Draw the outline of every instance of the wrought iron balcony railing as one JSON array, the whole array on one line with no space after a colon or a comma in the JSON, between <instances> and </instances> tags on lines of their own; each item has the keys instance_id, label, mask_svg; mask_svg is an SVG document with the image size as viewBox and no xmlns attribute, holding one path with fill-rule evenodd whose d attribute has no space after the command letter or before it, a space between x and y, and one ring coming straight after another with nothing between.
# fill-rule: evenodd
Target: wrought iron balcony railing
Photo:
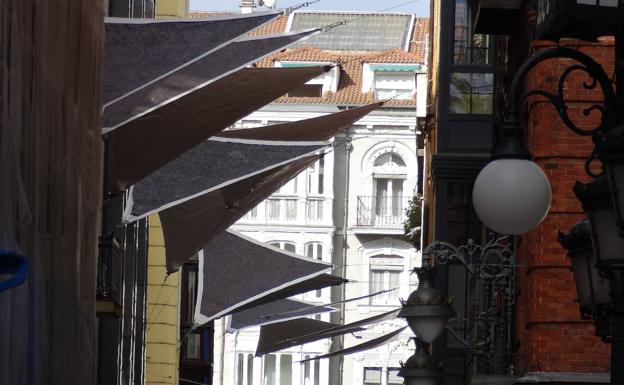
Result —
<instances>
[{"instance_id":1,"label":"wrought iron balcony railing","mask_svg":"<svg viewBox=\"0 0 624 385\"><path fill-rule=\"evenodd\" d=\"M117 306L121 306L122 265L122 252L118 241L112 236L109 236L101 238L98 259L97 282L96 292L98 300L111 301Z\"/></svg>"},{"instance_id":2,"label":"wrought iron balcony railing","mask_svg":"<svg viewBox=\"0 0 624 385\"><path fill-rule=\"evenodd\" d=\"M402 229L406 217L405 210L408 206L409 196L358 196L357 207L357 227L365 227L389 229Z\"/></svg>"}]
</instances>

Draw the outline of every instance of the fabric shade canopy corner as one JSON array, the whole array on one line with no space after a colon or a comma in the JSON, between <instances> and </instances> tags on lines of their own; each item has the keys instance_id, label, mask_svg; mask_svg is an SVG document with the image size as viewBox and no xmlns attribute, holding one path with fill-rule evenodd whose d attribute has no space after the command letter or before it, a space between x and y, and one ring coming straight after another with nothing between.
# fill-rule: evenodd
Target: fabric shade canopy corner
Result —
<instances>
[{"instance_id":1,"label":"fabric shade canopy corner","mask_svg":"<svg viewBox=\"0 0 624 385\"><path fill-rule=\"evenodd\" d=\"M263 325L277 322L337 310L328 306L316 306L305 302L289 299L282 299L270 302L232 313L230 317L228 331L232 332L250 327Z\"/></svg>"},{"instance_id":2,"label":"fabric shade canopy corner","mask_svg":"<svg viewBox=\"0 0 624 385\"><path fill-rule=\"evenodd\" d=\"M259 356L302 344L316 341L330 337L354 332L362 330L364 326L396 318L400 309L395 309L388 312L370 317L344 325L325 323L319 321L302 318L261 326L260 335L256 352L256 356Z\"/></svg>"},{"instance_id":3,"label":"fabric shade canopy corner","mask_svg":"<svg viewBox=\"0 0 624 385\"><path fill-rule=\"evenodd\" d=\"M263 303L264 298L289 287L331 271L331 264L300 256L254 240L232 230L228 230L220 234L210 241L199 254L200 263L199 286L195 318L195 324L204 324L209 321L243 309L244 305L252 304L256 306Z\"/></svg>"},{"instance_id":4,"label":"fabric shade canopy corner","mask_svg":"<svg viewBox=\"0 0 624 385\"><path fill-rule=\"evenodd\" d=\"M316 356L306 359L297 362L302 363L309 361L316 360L338 356L342 356L357 353L376 348L383 345L387 344L391 342L399 336L408 326L405 326L386 334L381 336L345 349L339 350L323 355Z\"/></svg>"}]
</instances>

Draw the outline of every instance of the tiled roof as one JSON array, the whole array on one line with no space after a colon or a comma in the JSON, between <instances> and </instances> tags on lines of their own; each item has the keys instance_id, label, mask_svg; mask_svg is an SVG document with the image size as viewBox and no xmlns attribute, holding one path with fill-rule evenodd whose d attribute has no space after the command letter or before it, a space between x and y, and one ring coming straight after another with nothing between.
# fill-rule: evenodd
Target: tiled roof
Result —
<instances>
[{"instance_id":1,"label":"tiled roof","mask_svg":"<svg viewBox=\"0 0 624 385\"><path fill-rule=\"evenodd\" d=\"M423 63L425 62L429 31L429 18L416 18L409 49L410 52L415 54L419 59L419 63Z\"/></svg>"},{"instance_id":2,"label":"tiled roof","mask_svg":"<svg viewBox=\"0 0 624 385\"><path fill-rule=\"evenodd\" d=\"M405 63L425 64L426 46L429 24L429 18L416 18L408 52L401 49L395 49L378 52L327 51L312 47L299 47L285 50L264 59L254 65L261 67L274 67L276 61L328 62L339 63L341 67L340 80L337 92L329 92L321 97L282 97L275 103L302 104L360 105L375 101L373 92L362 93L363 63ZM285 32L288 21L288 16L280 16L280 17L249 34L255 36ZM391 100L387 102L386 106L415 106L415 99L407 100ZM193 17L207 17L208 13L201 13L207 16L190 16Z\"/></svg>"}]
</instances>

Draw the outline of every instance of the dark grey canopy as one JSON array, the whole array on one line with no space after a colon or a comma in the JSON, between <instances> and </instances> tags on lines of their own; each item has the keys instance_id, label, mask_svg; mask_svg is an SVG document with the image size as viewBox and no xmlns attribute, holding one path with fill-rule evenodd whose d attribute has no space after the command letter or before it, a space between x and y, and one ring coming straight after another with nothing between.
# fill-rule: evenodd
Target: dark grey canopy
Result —
<instances>
[{"instance_id":1,"label":"dark grey canopy","mask_svg":"<svg viewBox=\"0 0 624 385\"><path fill-rule=\"evenodd\" d=\"M197 59L210 53L237 38L280 16L280 11L269 11L250 14L200 19L165 20L109 18L105 20L105 35L103 73L103 99L106 104Z\"/></svg>"},{"instance_id":2,"label":"dark grey canopy","mask_svg":"<svg viewBox=\"0 0 624 385\"><path fill-rule=\"evenodd\" d=\"M302 32L270 35L241 39L230 43L209 54L191 62L184 66L128 94L105 105L102 119L103 133L105 134L121 127L132 121L141 117L146 114L178 99L187 94L238 70L319 31L315 29Z\"/></svg>"},{"instance_id":3,"label":"dark grey canopy","mask_svg":"<svg viewBox=\"0 0 624 385\"><path fill-rule=\"evenodd\" d=\"M376 102L371 104L309 119L299 121L284 123L268 126L226 131L222 132L217 136L230 138L287 141L311 141L328 140L333 137L342 129L349 127L372 111L383 105L383 102Z\"/></svg>"},{"instance_id":4,"label":"dark grey canopy","mask_svg":"<svg viewBox=\"0 0 624 385\"><path fill-rule=\"evenodd\" d=\"M159 212L165 243L167 271L171 273L178 270L178 267L206 246L210 240L228 228L253 208L276 191L291 179L319 159L321 155L311 155L241 180L166 209Z\"/></svg>"},{"instance_id":5,"label":"dark grey canopy","mask_svg":"<svg viewBox=\"0 0 624 385\"><path fill-rule=\"evenodd\" d=\"M121 192L190 149L251 113L276 99L292 89L323 73L328 67L316 66L314 67L272 68L245 68L198 89L135 120L126 124L123 129L114 130L108 136L110 151L109 157L110 169L107 182L111 191Z\"/></svg>"},{"instance_id":6,"label":"dark grey canopy","mask_svg":"<svg viewBox=\"0 0 624 385\"><path fill-rule=\"evenodd\" d=\"M323 355L321 355L299 361L297 362L303 362L320 359L333 357L334 356L340 356L347 355L364 351L378 347L386 344L390 342L399 336L399 334L407 328L407 325L394 331L379 337L370 340L360 344L344 349L336 351Z\"/></svg>"},{"instance_id":7,"label":"dark grey canopy","mask_svg":"<svg viewBox=\"0 0 624 385\"><path fill-rule=\"evenodd\" d=\"M231 316L228 330L231 332L250 327L273 323L277 322L326 312L335 311L336 309L326 306L316 306L305 302L289 299L281 299L276 301L271 302L244 310L234 312Z\"/></svg>"},{"instance_id":8,"label":"dark grey canopy","mask_svg":"<svg viewBox=\"0 0 624 385\"><path fill-rule=\"evenodd\" d=\"M349 282L346 279L329 274L320 274L322 275L315 276L271 293L261 298L248 303L238 308L239 311L281 299L286 298L316 290L320 290L327 287L336 286Z\"/></svg>"},{"instance_id":9,"label":"dark grey canopy","mask_svg":"<svg viewBox=\"0 0 624 385\"><path fill-rule=\"evenodd\" d=\"M241 306L286 287L330 271L332 265L310 258L303 257L257 241L229 229L213 238L199 254L200 264L199 286L195 322L200 325L236 311Z\"/></svg>"},{"instance_id":10,"label":"dark grey canopy","mask_svg":"<svg viewBox=\"0 0 624 385\"><path fill-rule=\"evenodd\" d=\"M359 327L354 327L348 331L343 333L327 333L325 332L342 325L306 318L297 319L270 324L261 326L259 339L255 355L258 357L273 352L291 347L308 343L350 332L357 332L365 329Z\"/></svg>"},{"instance_id":11,"label":"dark grey canopy","mask_svg":"<svg viewBox=\"0 0 624 385\"><path fill-rule=\"evenodd\" d=\"M306 329L307 322L298 322L301 320L293 320L262 326L256 354L258 356L295 346L320 340L329 337L350 333L361 330L363 326L381 322L395 318L400 309L396 309L391 311L344 325L334 324L328 324L325 328L321 328L318 324L312 324L313 327Z\"/></svg>"},{"instance_id":12,"label":"dark grey canopy","mask_svg":"<svg viewBox=\"0 0 624 385\"><path fill-rule=\"evenodd\" d=\"M231 139L214 137L186 152L134 185L129 192L130 196L123 221L130 222L218 189L241 180L310 155L327 148L327 142L277 142Z\"/></svg>"}]
</instances>

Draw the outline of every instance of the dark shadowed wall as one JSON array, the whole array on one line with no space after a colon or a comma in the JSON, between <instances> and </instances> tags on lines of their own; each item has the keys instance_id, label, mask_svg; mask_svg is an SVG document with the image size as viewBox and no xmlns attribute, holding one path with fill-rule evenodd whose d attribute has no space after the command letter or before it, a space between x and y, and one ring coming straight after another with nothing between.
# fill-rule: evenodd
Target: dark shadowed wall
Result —
<instances>
[{"instance_id":1,"label":"dark shadowed wall","mask_svg":"<svg viewBox=\"0 0 624 385\"><path fill-rule=\"evenodd\" d=\"M27 281L19 287L0 293L0 385L39 384L93 384L95 377L95 266L100 219L102 146L99 124L100 110L101 53L103 33L103 8L101 0L1 0L0 5L0 247L18 249L30 261Z\"/></svg>"}]
</instances>

